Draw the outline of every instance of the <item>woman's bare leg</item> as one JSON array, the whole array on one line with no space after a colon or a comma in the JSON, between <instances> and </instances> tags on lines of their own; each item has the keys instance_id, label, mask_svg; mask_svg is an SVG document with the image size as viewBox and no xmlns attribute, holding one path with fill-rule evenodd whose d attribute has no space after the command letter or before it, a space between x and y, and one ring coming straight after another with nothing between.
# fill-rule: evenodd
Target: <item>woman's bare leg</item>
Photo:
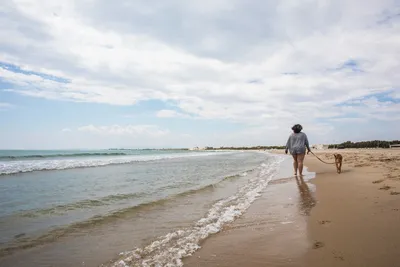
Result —
<instances>
[{"instance_id":1,"label":"woman's bare leg","mask_svg":"<svg viewBox=\"0 0 400 267\"><path fill-rule=\"evenodd\" d=\"M299 172L299 175L302 176L303 174L302 175L303 169L303 164L305 156L305 154L298 154L297 156L297 160Z\"/></svg>"},{"instance_id":2,"label":"woman's bare leg","mask_svg":"<svg viewBox=\"0 0 400 267\"><path fill-rule=\"evenodd\" d=\"M292 155L293 159L294 174L296 177L297 173L298 165L297 156L298 155L294 154Z\"/></svg>"}]
</instances>

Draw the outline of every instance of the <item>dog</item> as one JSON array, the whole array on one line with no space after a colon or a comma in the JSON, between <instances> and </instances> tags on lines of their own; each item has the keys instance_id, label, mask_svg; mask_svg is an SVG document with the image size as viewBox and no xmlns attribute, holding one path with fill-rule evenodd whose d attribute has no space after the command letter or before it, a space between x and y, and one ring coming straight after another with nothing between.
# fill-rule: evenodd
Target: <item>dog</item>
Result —
<instances>
[{"instance_id":1,"label":"dog","mask_svg":"<svg viewBox=\"0 0 400 267\"><path fill-rule=\"evenodd\" d=\"M340 175L341 171L342 163L343 158L341 154L337 154L335 153L334 155L335 159L335 163L337 171L337 173L339 173Z\"/></svg>"}]
</instances>

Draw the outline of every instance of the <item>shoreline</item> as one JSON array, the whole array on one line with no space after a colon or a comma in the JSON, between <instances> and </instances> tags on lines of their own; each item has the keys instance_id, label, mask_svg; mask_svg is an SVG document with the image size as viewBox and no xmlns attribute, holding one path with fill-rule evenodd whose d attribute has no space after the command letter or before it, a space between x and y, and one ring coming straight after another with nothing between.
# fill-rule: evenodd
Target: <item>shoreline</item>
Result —
<instances>
[{"instance_id":1,"label":"shoreline","mask_svg":"<svg viewBox=\"0 0 400 267\"><path fill-rule=\"evenodd\" d=\"M255 266L284 266L298 262L298 258L307 252L308 239L304 234L307 230L307 218L315 203L315 188L310 182L316 175L305 168L305 175L302 180L293 178L291 157L287 156L281 167L280 171L258 198L242 216L227 226L219 233L206 239L201 245L201 249L197 251L190 257L184 259L184 266Z\"/></svg>"},{"instance_id":2,"label":"shoreline","mask_svg":"<svg viewBox=\"0 0 400 267\"><path fill-rule=\"evenodd\" d=\"M283 266L316 266L397 266L400 261L400 232L398 228L400 221L400 165L400 151L386 149L372 150L368 149L362 150L330 150L313 152L326 161L333 161L333 152L341 153L344 158L341 174L337 174L335 166L323 164L311 155L306 156L305 169L316 173L315 178L307 179L303 183L293 178L282 179L271 184L262 195L243 216L227 227L220 233L204 241L202 248L191 257L184 260L185 266ZM280 154L284 151L273 151Z\"/></svg>"}]
</instances>

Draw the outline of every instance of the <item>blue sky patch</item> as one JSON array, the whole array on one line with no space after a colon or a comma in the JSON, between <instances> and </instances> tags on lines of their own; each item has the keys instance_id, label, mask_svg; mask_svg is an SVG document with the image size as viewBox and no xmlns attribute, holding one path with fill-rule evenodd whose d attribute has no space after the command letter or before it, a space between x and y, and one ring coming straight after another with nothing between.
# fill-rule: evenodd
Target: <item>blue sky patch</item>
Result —
<instances>
[{"instance_id":1,"label":"blue sky patch","mask_svg":"<svg viewBox=\"0 0 400 267\"><path fill-rule=\"evenodd\" d=\"M371 98L376 98L379 102L383 102L400 103L400 99L396 99L390 96L395 91L393 90L385 92L370 94L363 97L351 99L342 103L340 103L334 106L340 107L341 106L358 106L362 105L362 101L364 101Z\"/></svg>"},{"instance_id":2,"label":"blue sky patch","mask_svg":"<svg viewBox=\"0 0 400 267\"><path fill-rule=\"evenodd\" d=\"M336 70L340 70L349 69L353 71L354 72L364 72L361 68L359 64L356 60L350 59L349 59L336 69Z\"/></svg>"},{"instance_id":3,"label":"blue sky patch","mask_svg":"<svg viewBox=\"0 0 400 267\"><path fill-rule=\"evenodd\" d=\"M2 68L11 71L11 72L20 73L27 75L36 75L41 77L44 79L55 81L61 83L70 83L71 81L67 79L61 77L57 77L55 76L37 72L32 71L28 71L24 70L19 67L15 65L3 62L0 62L0 68Z\"/></svg>"}]
</instances>

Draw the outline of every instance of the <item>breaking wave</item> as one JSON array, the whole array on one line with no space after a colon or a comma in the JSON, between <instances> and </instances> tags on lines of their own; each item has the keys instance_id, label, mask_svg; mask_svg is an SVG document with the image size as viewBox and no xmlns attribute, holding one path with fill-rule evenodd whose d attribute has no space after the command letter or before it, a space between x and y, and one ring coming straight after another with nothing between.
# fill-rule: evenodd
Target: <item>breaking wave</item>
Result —
<instances>
[{"instance_id":1,"label":"breaking wave","mask_svg":"<svg viewBox=\"0 0 400 267\"><path fill-rule=\"evenodd\" d=\"M50 154L37 154L25 155L21 155L9 156L11 155L5 156L0 156L0 160L12 160L33 159L37 159L54 158L58 158L63 157L61 158L78 157L99 156L117 156L130 155L125 153L119 152L95 152L91 153L89 152L85 152L83 153L70 153Z\"/></svg>"},{"instance_id":2,"label":"breaking wave","mask_svg":"<svg viewBox=\"0 0 400 267\"><path fill-rule=\"evenodd\" d=\"M244 213L259 196L262 191L273 178L277 171L279 166L283 159L279 157L275 157L274 161L261 165L259 173L255 178L250 179L248 183L242 187L233 195L217 202L211 207L206 216L199 220L191 227L171 232L159 238L145 247L140 248L136 248L130 251L120 253L119 258L108 266L115 267L142 266L183 266L182 259L191 255L200 248L200 242L211 235L219 232L226 224L231 222Z\"/></svg>"},{"instance_id":3,"label":"breaking wave","mask_svg":"<svg viewBox=\"0 0 400 267\"><path fill-rule=\"evenodd\" d=\"M204 152L200 153L181 153L157 155L134 155L119 157L91 158L67 159L54 159L32 160L26 160L6 161L0 162L0 175L4 175L38 171L57 170L61 170L78 168L97 167L110 165L125 164L144 161L151 161L177 158L190 157L209 156L221 154L228 154L233 152L220 152L217 154L213 152Z\"/></svg>"},{"instance_id":4,"label":"breaking wave","mask_svg":"<svg viewBox=\"0 0 400 267\"><path fill-rule=\"evenodd\" d=\"M169 201L182 197L203 192L209 190L213 190L214 186L225 181L242 177L243 177L257 169L250 169L244 172L241 172L235 175L231 175L224 177L218 182L187 190L183 192L163 198L143 203L111 212L105 215L97 215L87 220L74 223L50 231L40 236L32 237L27 237L19 239L9 246L0 248L0 257L2 256L9 255L19 250L31 248L53 242L57 239L74 232L78 229L82 230L96 225L107 223L116 219L125 217L130 214L142 211L141 210L165 204ZM148 193L134 193L130 194L119 194L106 196L98 199L87 199L63 205L59 205L44 209L33 210L19 213L19 216L32 218L41 216L54 215L61 215L68 211L79 209L87 209L96 206L101 206L110 204L122 200L146 197ZM235 196L228 199L219 201L213 208L217 206L238 199ZM247 190L249 186L242 188L242 190ZM251 182L254 184L255 180Z\"/></svg>"}]
</instances>

